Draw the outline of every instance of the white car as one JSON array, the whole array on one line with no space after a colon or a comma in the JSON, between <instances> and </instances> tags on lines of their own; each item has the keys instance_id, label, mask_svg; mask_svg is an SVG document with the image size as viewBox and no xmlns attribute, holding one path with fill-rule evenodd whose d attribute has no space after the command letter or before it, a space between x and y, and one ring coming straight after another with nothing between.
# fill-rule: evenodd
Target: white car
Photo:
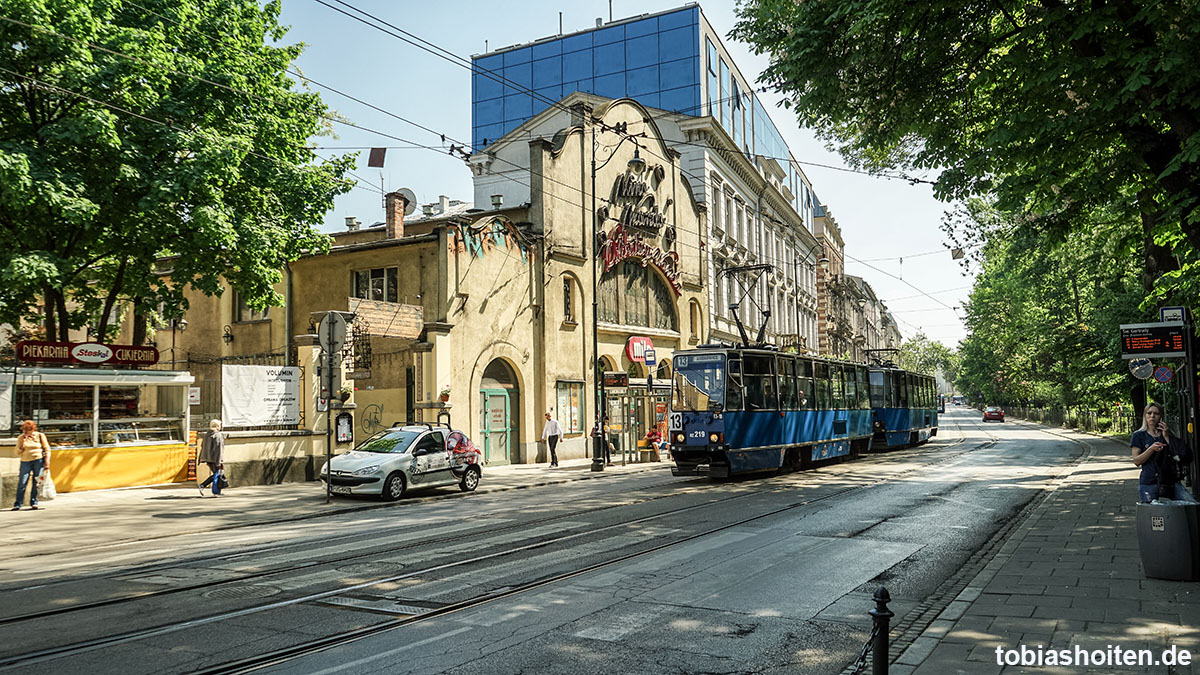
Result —
<instances>
[{"instance_id":1,"label":"white car","mask_svg":"<svg viewBox=\"0 0 1200 675\"><path fill-rule=\"evenodd\" d=\"M387 500L397 500L411 489L458 484L462 491L471 492L477 487L481 476L480 453L462 431L426 424L395 426L375 434L350 451L332 458L332 494L351 495L372 495ZM321 468L320 480L330 480L330 462Z\"/></svg>"}]
</instances>

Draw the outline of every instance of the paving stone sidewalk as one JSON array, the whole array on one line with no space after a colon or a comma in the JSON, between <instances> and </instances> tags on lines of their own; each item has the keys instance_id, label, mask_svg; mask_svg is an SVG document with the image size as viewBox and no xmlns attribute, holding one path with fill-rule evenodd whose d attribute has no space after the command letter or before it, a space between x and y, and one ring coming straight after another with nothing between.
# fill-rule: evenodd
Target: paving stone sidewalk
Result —
<instances>
[{"instance_id":1,"label":"paving stone sidewalk","mask_svg":"<svg viewBox=\"0 0 1200 675\"><path fill-rule=\"evenodd\" d=\"M1200 583L1147 579L1143 573L1135 526L1138 469L1131 464L1127 445L1111 439L1059 430L1060 434L1089 444L1092 456L1072 470L1005 543L997 555L889 668L892 675L1023 673L1200 673L1200 666L1134 665L1011 666L998 664L996 648L1038 650L1105 650L1118 645L1122 651L1148 649L1160 660L1163 649L1189 650L1194 659L1200 659Z\"/></svg>"}]
</instances>

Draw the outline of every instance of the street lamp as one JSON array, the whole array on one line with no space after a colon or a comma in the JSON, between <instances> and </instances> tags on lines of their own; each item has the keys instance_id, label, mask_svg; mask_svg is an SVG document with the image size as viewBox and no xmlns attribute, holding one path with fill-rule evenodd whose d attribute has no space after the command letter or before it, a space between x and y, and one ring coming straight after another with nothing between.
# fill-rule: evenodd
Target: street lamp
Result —
<instances>
[{"instance_id":1,"label":"street lamp","mask_svg":"<svg viewBox=\"0 0 1200 675\"><path fill-rule=\"evenodd\" d=\"M598 145L596 130L597 124L593 124L591 130L592 150L590 167L591 189L592 293L592 350L593 355L595 427L596 435L593 439L593 458L591 471L604 471L603 445L608 440L604 437L603 424L605 391L598 348L598 267L599 252L598 223L596 197L596 182L597 172L605 167L616 155L618 150L624 142L636 138L627 134L627 123L621 123L614 127L607 127L602 122L598 125L622 135L622 139L612 149L611 153L605 161L597 167L596 156ZM640 172L645 169L646 163L640 156L638 142L634 140L635 154L628 164L630 171Z\"/></svg>"},{"instance_id":2,"label":"street lamp","mask_svg":"<svg viewBox=\"0 0 1200 675\"><path fill-rule=\"evenodd\" d=\"M172 339L171 356L172 370L176 370L176 354L175 350L176 338L176 331L181 332L185 331L188 324L185 318L171 319Z\"/></svg>"}]
</instances>

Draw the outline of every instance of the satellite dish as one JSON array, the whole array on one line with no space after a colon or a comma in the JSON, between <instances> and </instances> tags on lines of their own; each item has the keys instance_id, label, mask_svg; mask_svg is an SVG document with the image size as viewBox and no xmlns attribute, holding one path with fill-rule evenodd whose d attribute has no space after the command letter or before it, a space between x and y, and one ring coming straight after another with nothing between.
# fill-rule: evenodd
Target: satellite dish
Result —
<instances>
[{"instance_id":1,"label":"satellite dish","mask_svg":"<svg viewBox=\"0 0 1200 675\"><path fill-rule=\"evenodd\" d=\"M1133 376L1140 380L1147 380L1154 372L1155 368L1153 363L1150 359L1142 358L1129 360L1129 369Z\"/></svg>"},{"instance_id":2,"label":"satellite dish","mask_svg":"<svg viewBox=\"0 0 1200 675\"><path fill-rule=\"evenodd\" d=\"M403 186L396 191L406 199L405 214L406 216L411 215L417 209L417 197L414 191Z\"/></svg>"}]
</instances>

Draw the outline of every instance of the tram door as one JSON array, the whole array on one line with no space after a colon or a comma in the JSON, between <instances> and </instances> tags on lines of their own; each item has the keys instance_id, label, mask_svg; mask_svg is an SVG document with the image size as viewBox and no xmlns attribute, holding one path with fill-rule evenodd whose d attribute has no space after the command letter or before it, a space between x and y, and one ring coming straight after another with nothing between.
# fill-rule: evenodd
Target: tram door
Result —
<instances>
[{"instance_id":1,"label":"tram door","mask_svg":"<svg viewBox=\"0 0 1200 675\"><path fill-rule=\"evenodd\" d=\"M484 460L488 463L494 462L505 463L510 462L511 435L509 391L501 389L486 389L481 392L483 399L482 411L483 417L481 426L484 448Z\"/></svg>"}]
</instances>

